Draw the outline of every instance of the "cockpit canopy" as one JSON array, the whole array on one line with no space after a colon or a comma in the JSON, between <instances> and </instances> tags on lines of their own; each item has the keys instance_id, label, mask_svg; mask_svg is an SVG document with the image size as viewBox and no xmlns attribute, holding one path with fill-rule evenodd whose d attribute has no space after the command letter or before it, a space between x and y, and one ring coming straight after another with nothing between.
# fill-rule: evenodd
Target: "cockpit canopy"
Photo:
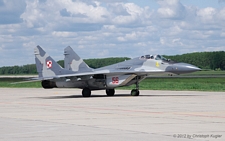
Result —
<instances>
[{"instance_id":1,"label":"cockpit canopy","mask_svg":"<svg viewBox=\"0 0 225 141\"><path fill-rule=\"evenodd\" d=\"M160 55L144 55L146 56L141 56L140 59L152 59L159 60L168 61L170 60Z\"/></svg>"}]
</instances>

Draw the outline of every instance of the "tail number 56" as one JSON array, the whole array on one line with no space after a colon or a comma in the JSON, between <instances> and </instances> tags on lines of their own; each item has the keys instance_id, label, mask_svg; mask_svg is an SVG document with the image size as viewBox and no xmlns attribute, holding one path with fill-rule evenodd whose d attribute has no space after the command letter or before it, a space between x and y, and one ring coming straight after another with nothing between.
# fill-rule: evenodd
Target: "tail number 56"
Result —
<instances>
[{"instance_id":1,"label":"tail number 56","mask_svg":"<svg viewBox=\"0 0 225 141\"><path fill-rule=\"evenodd\" d=\"M112 83L114 84L118 84L119 82L119 77L112 77Z\"/></svg>"}]
</instances>

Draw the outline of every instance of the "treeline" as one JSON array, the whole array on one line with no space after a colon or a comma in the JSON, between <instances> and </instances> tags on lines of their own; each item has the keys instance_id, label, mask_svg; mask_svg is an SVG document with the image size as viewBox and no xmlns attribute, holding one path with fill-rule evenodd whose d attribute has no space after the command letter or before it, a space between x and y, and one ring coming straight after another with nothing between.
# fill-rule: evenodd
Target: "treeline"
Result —
<instances>
[{"instance_id":1,"label":"treeline","mask_svg":"<svg viewBox=\"0 0 225 141\"><path fill-rule=\"evenodd\" d=\"M164 54L165 57L170 59L174 61L181 62L189 63L190 64L200 67L202 69L220 70L225 70L225 52L223 51L218 51L216 52L202 52L190 53L181 55L169 56L165 56Z\"/></svg>"},{"instance_id":2,"label":"treeline","mask_svg":"<svg viewBox=\"0 0 225 141\"><path fill-rule=\"evenodd\" d=\"M202 52L190 53L181 55L169 56L164 55L164 57L165 57L174 61L187 63L192 64L201 68L202 69L221 70L225 70L225 52L223 51L219 51L217 52ZM36 67L36 65L34 64L28 64L30 65L17 66L13 66L1 67L0 70L0 75L9 74L37 74ZM119 58L113 58L93 59L89 59L83 60L92 68L98 68L109 65L113 64L127 60L131 59L126 57L121 57ZM61 60L57 62L63 67L64 67L64 63L63 60Z\"/></svg>"},{"instance_id":3,"label":"treeline","mask_svg":"<svg viewBox=\"0 0 225 141\"><path fill-rule=\"evenodd\" d=\"M34 64L27 64L29 65L17 66L13 66L1 67L0 70L0 75L9 74L37 74L36 67L36 65Z\"/></svg>"},{"instance_id":4,"label":"treeline","mask_svg":"<svg viewBox=\"0 0 225 141\"><path fill-rule=\"evenodd\" d=\"M7 74L5 75L14 74L37 74L36 65L34 64L27 64L29 65L17 66L13 66L1 67L0 70L0 75L2 75ZM99 68L105 66L113 64L127 60L131 59L130 58L124 57L119 57L117 58L110 58L94 59L86 59L84 60L90 67L96 69L94 68ZM64 68L64 62L65 61L61 60L57 62L57 63Z\"/></svg>"},{"instance_id":5,"label":"treeline","mask_svg":"<svg viewBox=\"0 0 225 141\"><path fill-rule=\"evenodd\" d=\"M110 65L121 62L127 60L131 59L127 57L118 57L116 58L110 58L94 59L84 59L84 62L90 67L95 69L98 68ZM64 60L61 60L56 63L59 63L64 69Z\"/></svg>"}]
</instances>

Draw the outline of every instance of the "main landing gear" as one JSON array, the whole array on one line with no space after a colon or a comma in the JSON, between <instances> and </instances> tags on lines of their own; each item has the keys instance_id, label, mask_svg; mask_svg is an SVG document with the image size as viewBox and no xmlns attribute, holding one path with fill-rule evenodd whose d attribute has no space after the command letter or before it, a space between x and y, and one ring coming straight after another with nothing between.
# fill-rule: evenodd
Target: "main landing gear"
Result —
<instances>
[{"instance_id":1,"label":"main landing gear","mask_svg":"<svg viewBox=\"0 0 225 141\"><path fill-rule=\"evenodd\" d=\"M88 88L84 88L82 91L82 96L85 97L90 97L91 95L91 90Z\"/></svg>"},{"instance_id":2,"label":"main landing gear","mask_svg":"<svg viewBox=\"0 0 225 141\"><path fill-rule=\"evenodd\" d=\"M136 89L133 89L131 92L131 96L139 96L140 92L139 91L139 84L140 83L136 82Z\"/></svg>"},{"instance_id":3,"label":"main landing gear","mask_svg":"<svg viewBox=\"0 0 225 141\"><path fill-rule=\"evenodd\" d=\"M91 89L90 89L86 87L86 89L85 87L82 91L82 96L85 97L90 97L91 95ZM115 89L106 89L106 92L107 96L114 96L115 92Z\"/></svg>"},{"instance_id":4,"label":"main landing gear","mask_svg":"<svg viewBox=\"0 0 225 141\"><path fill-rule=\"evenodd\" d=\"M90 97L91 95L91 89L90 89L86 87L86 89L85 87L82 91L82 96L85 97ZM139 85L137 81L136 85L136 89L133 89L131 92L131 96L139 96L140 92L139 91ZM106 92L107 96L114 96L115 92L115 89L106 89Z\"/></svg>"},{"instance_id":5,"label":"main landing gear","mask_svg":"<svg viewBox=\"0 0 225 141\"><path fill-rule=\"evenodd\" d=\"M106 92L107 96L114 96L115 92L115 89L106 89Z\"/></svg>"}]
</instances>

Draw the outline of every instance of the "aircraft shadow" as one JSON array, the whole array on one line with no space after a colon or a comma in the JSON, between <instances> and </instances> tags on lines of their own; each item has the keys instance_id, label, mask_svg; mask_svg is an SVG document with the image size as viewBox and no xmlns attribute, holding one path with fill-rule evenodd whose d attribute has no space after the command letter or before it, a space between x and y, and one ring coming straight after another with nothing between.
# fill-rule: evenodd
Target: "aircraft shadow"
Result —
<instances>
[{"instance_id":1,"label":"aircraft shadow","mask_svg":"<svg viewBox=\"0 0 225 141\"><path fill-rule=\"evenodd\" d=\"M67 96L56 96L40 97L34 97L32 98L45 99L64 99L79 98L86 98L88 97L84 97L81 95L71 95ZM187 97L198 96L202 96L200 95L140 95L136 97ZM100 97L104 98L103 97L107 98L120 97L134 97L136 96L132 96L129 94L115 94L114 96L100 95L90 95L92 96L87 98L102 98Z\"/></svg>"}]
</instances>

